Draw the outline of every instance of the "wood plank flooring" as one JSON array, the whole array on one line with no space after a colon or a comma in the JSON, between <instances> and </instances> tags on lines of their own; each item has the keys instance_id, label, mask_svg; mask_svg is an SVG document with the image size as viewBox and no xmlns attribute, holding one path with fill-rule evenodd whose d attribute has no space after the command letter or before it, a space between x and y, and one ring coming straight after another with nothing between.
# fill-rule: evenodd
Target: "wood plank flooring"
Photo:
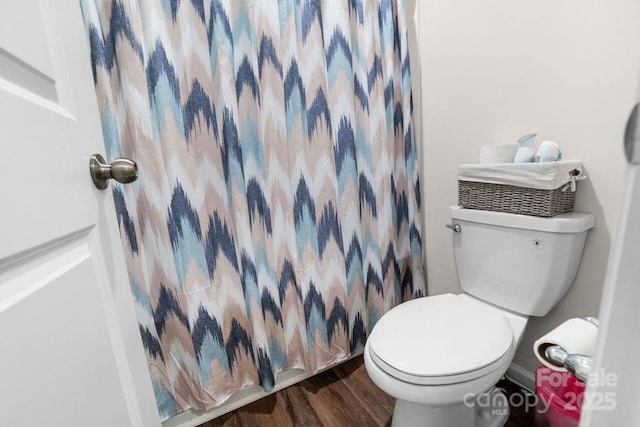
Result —
<instances>
[{"instance_id":1,"label":"wood plank flooring","mask_svg":"<svg viewBox=\"0 0 640 427\"><path fill-rule=\"evenodd\" d=\"M267 426L281 427L290 426L346 426L350 427L367 426L390 426L394 404L394 399L387 395L371 382L366 372L362 357L358 357L341 365L264 398L204 424L199 427L244 427ZM510 417L506 427L533 427L533 409L526 413L523 408L512 408ZM506 381L498 383L509 395L523 392L519 387ZM511 399L517 402L521 400Z\"/></svg>"}]
</instances>

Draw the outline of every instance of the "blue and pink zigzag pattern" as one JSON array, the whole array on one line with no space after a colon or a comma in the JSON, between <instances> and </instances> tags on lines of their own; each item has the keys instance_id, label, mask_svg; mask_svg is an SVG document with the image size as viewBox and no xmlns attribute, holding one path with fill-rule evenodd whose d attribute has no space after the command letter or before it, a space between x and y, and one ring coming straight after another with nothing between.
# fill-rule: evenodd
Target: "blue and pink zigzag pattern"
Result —
<instances>
[{"instance_id":1,"label":"blue and pink zigzag pattern","mask_svg":"<svg viewBox=\"0 0 640 427\"><path fill-rule=\"evenodd\" d=\"M131 0L82 0L108 158L126 156L137 160L141 176L136 183L113 190L140 327L158 403L164 419L188 409L207 410L223 403L235 392L256 383L271 391L278 373L295 367L315 372L360 352L371 329L382 315L399 302L424 294L417 149L412 124L412 103L404 5L402 0L261 0L163 0L139 2Z\"/></svg>"}]
</instances>

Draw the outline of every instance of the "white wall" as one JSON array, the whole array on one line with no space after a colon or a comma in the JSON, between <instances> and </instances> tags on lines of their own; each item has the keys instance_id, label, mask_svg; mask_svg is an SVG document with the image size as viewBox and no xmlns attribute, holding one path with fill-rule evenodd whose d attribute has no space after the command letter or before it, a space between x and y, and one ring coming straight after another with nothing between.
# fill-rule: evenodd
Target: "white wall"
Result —
<instances>
[{"instance_id":1,"label":"white wall","mask_svg":"<svg viewBox=\"0 0 640 427\"><path fill-rule=\"evenodd\" d=\"M590 233L580 269L574 285L562 302L548 316L531 320L514 362L532 372L538 365L531 349L534 340L568 318L598 314L609 249L616 225L622 196L626 164L623 157L622 142L626 120L636 99L640 78L640 2L632 0L601 1L591 0L417 0L416 4L417 48L412 60L416 88L417 120L421 121L423 167L422 180L425 222L424 235L429 295L459 291L452 255L450 231L444 228L448 219L448 207L457 202L456 164L477 162L480 148L483 144L513 142L526 133L537 132L539 141L550 139L560 144L565 159L581 159L590 179L579 184L575 210L596 214L597 226ZM408 1L411 10L414 2Z\"/></svg>"}]
</instances>

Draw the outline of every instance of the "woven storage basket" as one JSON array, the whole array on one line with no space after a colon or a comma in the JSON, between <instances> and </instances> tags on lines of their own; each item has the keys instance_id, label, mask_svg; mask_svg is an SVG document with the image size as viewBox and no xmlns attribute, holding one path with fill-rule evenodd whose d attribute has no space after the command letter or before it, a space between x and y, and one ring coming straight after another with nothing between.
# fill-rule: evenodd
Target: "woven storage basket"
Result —
<instances>
[{"instance_id":1,"label":"woven storage basket","mask_svg":"<svg viewBox=\"0 0 640 427\"><path fill-rule=\"evenodd\" d=\"M507 185L458 180L458 202L461 207L465 208L503 212L543 217L549 217L574 210L575 193L569 189L563 192L561 188L550 190L545 190Z\"/></svg>"}]
</instances>

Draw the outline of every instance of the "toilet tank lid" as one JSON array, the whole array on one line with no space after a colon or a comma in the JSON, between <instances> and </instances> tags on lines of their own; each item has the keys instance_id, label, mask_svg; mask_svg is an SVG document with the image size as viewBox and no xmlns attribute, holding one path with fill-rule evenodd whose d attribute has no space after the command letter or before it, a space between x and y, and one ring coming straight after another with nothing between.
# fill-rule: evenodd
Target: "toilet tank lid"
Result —
<instances>
[{"instance_id":1,"label":"toilet tank lid","mask_svg":"<svg viewBox=\"0 0 640 427\"><path fill-rule=\"evenodd\" d=\"M591 214L575 212L571 212L557 215L549 218L490 211L462 208L458 206L451 206L451 216L454 221L459 220L491 225L556 233L579 233L593 228L595 224L595 217Z\"/></svg>"}]
</instances>

